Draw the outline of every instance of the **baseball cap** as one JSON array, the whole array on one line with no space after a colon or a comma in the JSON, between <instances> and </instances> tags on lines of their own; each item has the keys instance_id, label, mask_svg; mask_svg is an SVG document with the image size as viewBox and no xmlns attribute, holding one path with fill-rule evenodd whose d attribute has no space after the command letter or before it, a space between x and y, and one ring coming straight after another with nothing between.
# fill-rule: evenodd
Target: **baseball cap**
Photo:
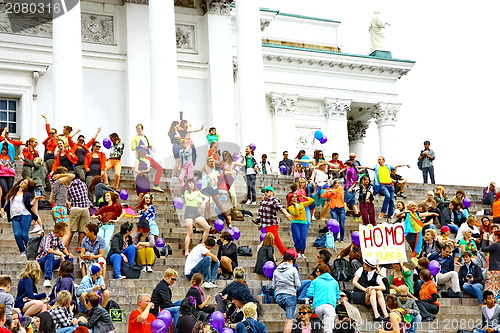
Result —
<instances>
[{"instance_id":1,"label":"baseball cap","mask_svg":"<svg viewBox=\"0 0 500 333\"><path fill-rule=\"evenodd\" d=\"M96 264L94 264L92 265L90 270L92 275L94 275L100 271L101 271L101 269L100 265Z\"/></svg>"},{"instance_id":2,"label":"baseball cap","mask_svg":"<svg viewBox=\"0 0 500 333\"><path fill-rule=\"evenodd\" d=\"M266 191L270 191L274 192L276 191L272 188L274 187L268 186L264 187L266 188L261 189L261 193L265 193Z\"/></svg>"},{"instance_id":3,"label":"baseball cap","mask_svg":"<svg viewBox=\"0 0 500 333\"><path fill-rule=\"evenodd\" d=\"M440 230L442 233L450 231L450 228L447 226L442 226Z\"/></svg>"}]
</instances>

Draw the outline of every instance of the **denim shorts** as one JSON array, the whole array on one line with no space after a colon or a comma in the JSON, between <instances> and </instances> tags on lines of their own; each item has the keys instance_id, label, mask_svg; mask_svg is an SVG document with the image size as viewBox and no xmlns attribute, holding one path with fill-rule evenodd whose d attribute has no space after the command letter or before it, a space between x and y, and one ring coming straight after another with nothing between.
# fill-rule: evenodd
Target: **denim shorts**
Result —
<instances>
[{"instance_id":1,"label":"denim shorts","mask_svg":"<svg viewBox=\"0 0 500 333\"><path fill-rule=\"evenodd\" d=\"M286 311L286 319L294 319L295 312L297 303L297 300L296 295L282 294L280 294L276 296L276 301L279 306Z\"/></svg>"},{"instance_id":2,"label":"denim shorts","mask_svg":"<svg viewBox=\"0 0 500 333\"><path fill-rule=\"evenodd\" d=\"M350 192L346 190L345 191L344 196L344 200L348 207L349 208L354 205L355 205L356 201L356 196L355 192Z\"/></svg>"}]
</instances>

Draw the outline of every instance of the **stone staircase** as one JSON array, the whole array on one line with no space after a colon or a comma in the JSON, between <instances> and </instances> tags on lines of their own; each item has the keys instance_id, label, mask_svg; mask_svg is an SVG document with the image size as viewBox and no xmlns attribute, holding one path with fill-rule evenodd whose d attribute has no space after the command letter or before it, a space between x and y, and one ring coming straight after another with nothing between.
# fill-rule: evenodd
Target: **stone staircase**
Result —
<instances>
[{"instance_id":1,"label":"stone staircase","mask_svg":"<svg viewBox=\"0 0 500 333\"><path fill-rule=\"evenodd\" d=\"M142 273L141 278L137 280L116 280L112 278L112 266L108 266L106 282L113 298L128 314L136 308L136 294L150 294L156 285L162 278L165 268L174 268L180 275L173 289L173 300L183 299L191 284L183 275L185 259L182 253L185 231L182 220L182 212L177 211L172 204L172 199L181 195L178 180L167 176L172 172L168 170L163 175L161 187L166 189L164 193L155 193L155 204L157 211L157 221L161 234L173 249L173 255L166 258L163 257L157 260L152 273ZM440 299L441 309L435 322L422 324L422 330L429 331L455 332L461 328L471 329L481 318L479 302L472 298L463 299ZM270 282L266 277L253 273L260 233L247 216L244 221L232 223L241 230L241 238L235 243L239 246L248 245L253 248L254 257L239 257L239 264L247 271L247 282L255 297L260 300L261 287ZM19 256L10 224L3 219L0 223L0 274L10 275L13 279L12 295L16 296L19 273L25 265L26 259ZM316 257L317 249L313 247L314 240L319 236L318 230L325 225L323 220L317 220L312 222L307 241L306 259L297 259L302 281L307 278L316 265ZM292 180L289 176L278 175L258 175L257 180L257 194L264 186L271 185L276 190L276 194L284 204ZM270 333L282 332L285 316L284 311L275 304L264 304L264 321ZM482 191L481 187L445 186L447 192L451 198L457 189L463 189L472 201L471 212L475 212L483 208L481 201ZM122 170L121 187L129 192L128 205L135 206L137 202L133 170L127 167ZM413 200L419 202L425 199L427 192L435 186L409 183L405 192L409 197L403 201ZM373 332L378 325L372 321L373 316L369 308L358 306L365 322L360 331ZM280 235L285 245L289 247L293 245L289 220L281 218ZM346 243L336 243L338 252L350 244L350 233L358 229L358 223L354 222L352 217L348 216L346 222ZM241 177L236 177L235 184L238 196L238 202L242 202L246 196L246 185ZM46 232L52 230L53 222L49 210L40 211ZM217 281L218 288L207 291L207 295L216 295L229 281ZM239 208L251 211L256 217L258 206L240 204ZM127 323L116 324L117 333L127 332ZM199 242L202 234L193 234L192 247ZM81 277L77 259L74 264L78 283ZM383 198L377 196L375 204L378 214ZM74 254L76 246L76 236L74 236L70 249ZM352 286L349 282L345 287L352 291ZM39 291L45 291L40 282ZM225 206L230 207L229 198ZM18 175L21 169L18 165ZM110 172L110 178L114 177Z\"/></svg>"}]
</instances>

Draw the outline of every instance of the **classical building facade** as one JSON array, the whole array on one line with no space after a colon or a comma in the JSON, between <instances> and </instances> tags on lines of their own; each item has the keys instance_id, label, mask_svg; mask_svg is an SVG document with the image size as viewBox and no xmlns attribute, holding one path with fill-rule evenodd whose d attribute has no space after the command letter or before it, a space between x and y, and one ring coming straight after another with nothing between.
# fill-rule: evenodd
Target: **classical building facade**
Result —
<instances>
[{"instance_id":1,"label":"classical building facade","mask_svg":"<svg viewBox=\"0 0 500 333\"><path fill-rule=\"evenodd\" d=\"M222 140L242 145L257 144L257 154L265 153L279 160L282 150L290 150L292 155L300 148L309 152L320 147L329 152L338 151L344 159L350 150L362 155L366 131L372 122L378 127L380 153L390 154L389 142L400 108L394 83L412 69L413 61L342 53L337 38L338 21L300 16L258 7L258 1L196 0L93 0L76 3L73 8L53 21L37 24L35 15L26 18L25 29L17 29L5 11L5 3L0 5L0 126L8 125L14 135L26 139L34 135L40 139L46 137L41 114L46 114L53 125L60 130L64 124L79 128L89 138L100 125L106 135L115 131L128 143L137 123L144 124L145 131L155 142L158 160L168 159L172 149L166 133L173 120L187 119L195 129L203 125L217 127ZM323 145L313 138L315 130L322 130L329 140ZM192 134L196 145L206 144L204 134ZM125 159L132 163L134 156L129 151Z\"/></svg>"}]
</instances>

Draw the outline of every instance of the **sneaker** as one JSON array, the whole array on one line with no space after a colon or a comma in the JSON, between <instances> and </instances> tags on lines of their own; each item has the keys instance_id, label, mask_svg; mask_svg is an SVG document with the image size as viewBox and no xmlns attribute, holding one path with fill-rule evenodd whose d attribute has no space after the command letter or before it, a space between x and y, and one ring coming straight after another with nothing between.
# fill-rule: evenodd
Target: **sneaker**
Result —
<instances>
[{"instance_id":1,"label":"sneaker","mask_svg":"<svg viewBox=\"0 0 500 333\"><path fill-rule=\"evenodd\" d=\"M301 254L301 256L303 259L307 259L308 258L304 255L306 254Z\"/></svg>"},{"instance_id":2,"label":"sneaker","mask_svg":"<svg viewBox=\"0 0 500 333\"><path fill-rule=\"evenodd\" d=\"M380 213L379 216L379 218L383 218L385 215L385 213Z\"/></svg>"},{"instance_id":3,"label":"sneaker","mask_svg":"<svg viewBox=\"0 0 500 333\"><path fill-rule=\"evenodd\" d=\"M122 279L127 279L125 278L127 277L120 275L115 278L119 280Z\"/></svg>"},{"instance_id":4,"label":"sneaker","mask_svg":"<svg viewBox=\"0 0 500 333\"><path fill-rule=\"evenodd\" d=\"M207 282L212 286L209 288L217 288L218 286L216 283L212 282Z\"/></svg>"},{"instance_id":5,"label":"sneaker","mask_svg":"<svg viewBox=\"0 0 500 333\"><path fill-rule=\"evenodd\" d=\"M232 224L231 223L227 223L227 228L230 229L232 228Z\"/></svg>"},{"instance_id":6,"label":"sneaker","mask_svg":"<svg viewBox=\"0 0 500 333\"><path fill-rule=\"evenodd\" d=\"M156 191L164 193L163 192L165 191L162 189L157 185L154 185L152 189Z\"/></svg>"},{"instance_id":7,"label":"sneaker","mask_svg":"<svg viewBox=\"0 0 500 333\"><path fill-rule=\"evenodd\" d=\"M42 227L38 226L40 225L35 225L33 229L29 232L32 233L37 233L41 231L43 231Z\"/></svg>"},{"instance_id":8,"label":"sneaker","mask_svg":"<svg viewBox=\"0 0 500 333\"><path fill-rule=\"evenodd\" d=\"M153 271L152 267L148 265L147 267L146 265L146 272L153 272Z\"/></svg>"},{"instance_id":9,"label":"sneaker","mask_svg":"<svg viewBox=\"0 0 500 333\"><path fill-rule=\"evenodd\" d=\"M252 202L249 198L245 203L246 205L250 205Z\"/></svg>"},{"instance_id":10,"label":"sneaker","mask_svg":"<svg viewBox=\"0 0 500 333\"><path fill-rule=\"evenodd\" d=\"M455 266L462 266L460 262L455 262Z\"/></svg>"},{"instance_id":11,"label":"sneaker","mask_svg":"<svg viewBox=\"0 0 500 333\"><path fill-rule=\"evenodd\" d=\"M407 196L402 192L398 195L403 198L407 198Z\"/></svg>"},{"instance_id":12,"label":"sneaker","mask_svg":"<svg viewBox=\"0 0 500 333\"><path fill-rule=\"evenodd\" d=\"M21 252L20 255L22 257L26 257L26 253L25 252Z\"/></svg>"},{"instance_id":13,"label":"sneaker","mask_svg":"<svg viewBox=\"0 0 500 333\"><path fill-rule=\"evenodd\" d=\"M51 288L51 280L45 279L44 284L43 282L43 287L50 288Z\"/></svg>"},{"instance_id":14,"label":"sneaker","mask_svg":"<svg viewBox=\"0 0 500 333\"><path fill-rule=\"evenodd\" d=\"M206 281L200 286L203 288L208 289L212 288L211 283L207 281Z\"/></svg>"},{"instance_id":15,"label":"sneaker","mask_svg":"<svg viewBox=\"0 0 500 333\"><path fill-rule=\"evenodd\" d=\"M316 218L314 214L311 219L312 220L316 220Z\"/></svg>"},{"instance_id":16,"label":"sneaker","mask_svg":"<svg viewBox=\"0 0 500 333\"><path fill-rule=\"evenodd\" d=\"M354 222L362 222L362 221L361 217L355 217L354 220Z\"/></svg>"},{"instance_id":17,"label":"sneaker","mask_svg":"<svg viewBox=\"0 0 500 333\"><path fill-rule=\"evenodd\" d=\"M146 266L145 265L142 269L142 272L147 272Z\"/></svg>"},{"instance_id":18,"label":"sneaker","mask_svg":"<svg viewBox=\"0 0 500 333\"><path fill-rule=\"evenodd\" d=\"M257 205L256 201L254 201L250 204L254 205Z\"/></svg>"}]
</instances>

